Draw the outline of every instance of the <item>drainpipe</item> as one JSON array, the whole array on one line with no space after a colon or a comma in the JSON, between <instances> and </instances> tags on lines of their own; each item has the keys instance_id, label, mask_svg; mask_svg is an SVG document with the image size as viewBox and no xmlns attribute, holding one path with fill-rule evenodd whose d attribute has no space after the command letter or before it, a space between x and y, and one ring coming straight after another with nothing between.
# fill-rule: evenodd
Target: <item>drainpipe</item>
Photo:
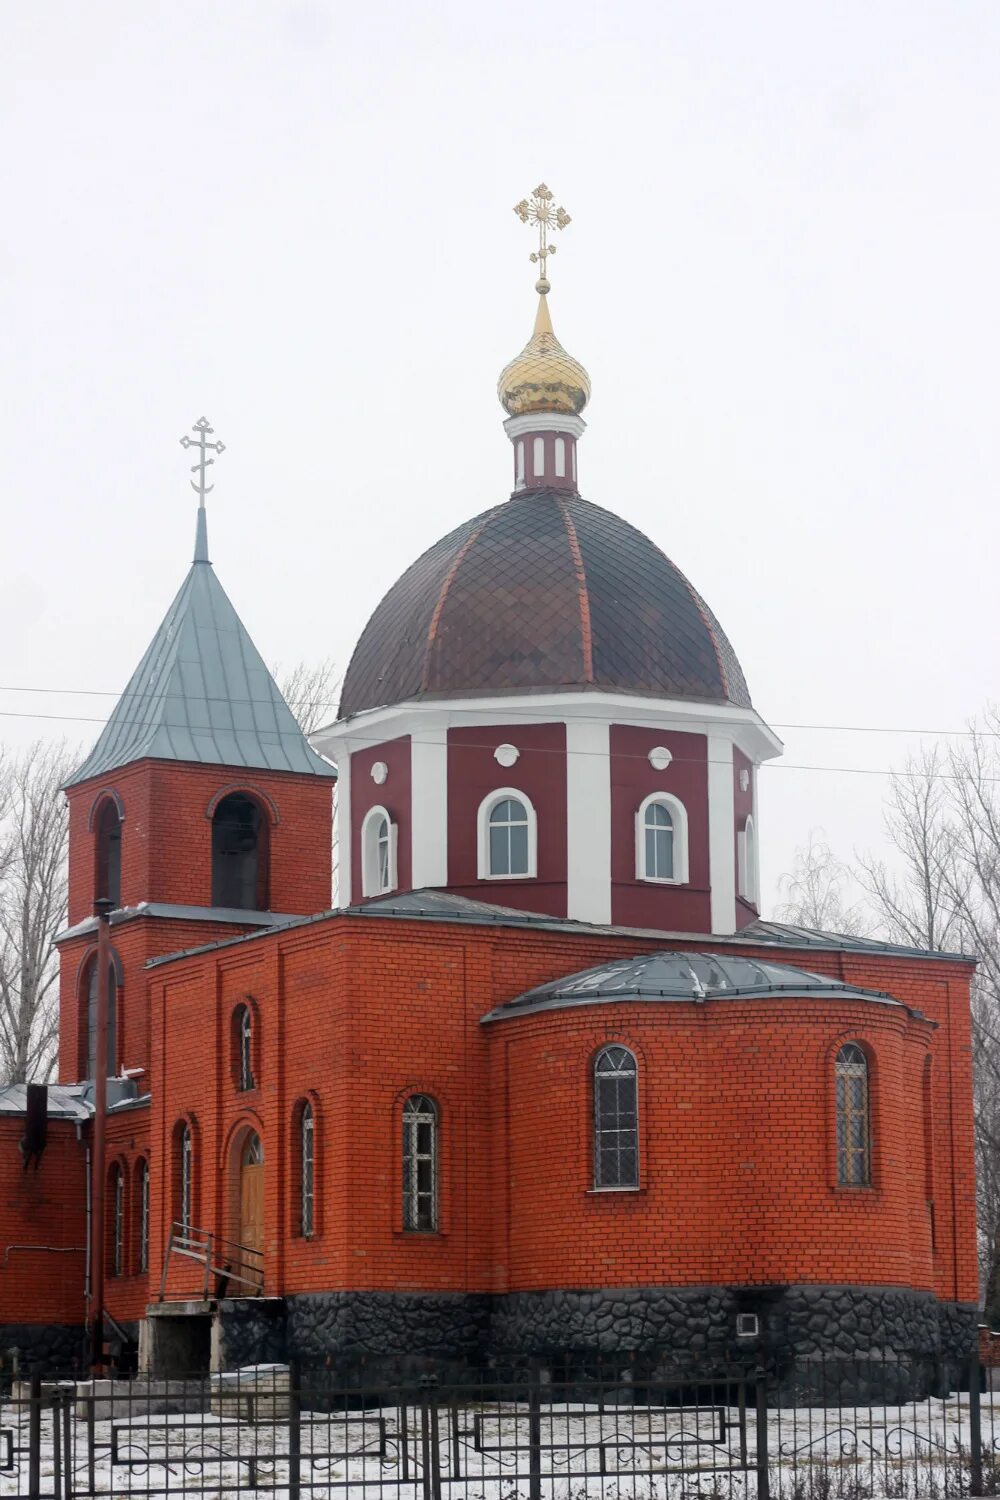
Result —
<instances>
[{"instance_id":1,"label":"drainpipe","mask_svg":"<svg viewBox=\"0 0 1000 1500\"><path fill-rule=\"evenodd\" d=\"M94 1376L104 1373L103 1331L104 1319L104 1301L106 1134L108 1059L108 1029L110 948L109 919L113 903L108 897L98 897L93 905L98 919L95 1072L95 1093L92 1141L93 1145L91 1180L91 1282L90 1313L91 1335L91 1366Z\"/></svg>"}]
</instances>

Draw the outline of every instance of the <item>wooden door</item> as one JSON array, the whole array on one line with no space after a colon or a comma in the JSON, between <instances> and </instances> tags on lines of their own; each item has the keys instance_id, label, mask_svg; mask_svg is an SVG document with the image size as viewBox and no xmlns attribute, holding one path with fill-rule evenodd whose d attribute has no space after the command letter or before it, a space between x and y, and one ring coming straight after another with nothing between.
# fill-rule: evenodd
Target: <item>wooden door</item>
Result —
<instances>
[{"instance_id":1,"label":"wooden door","mask_svg":"<svg viewBox=\"0 0 1000 1500\"><path fill-rule=\"evenodd\" d=\"M254 1133L249 1136L241 1154L240 1167L240 1228L239 1239L241 1246L249 1250L263 1251L264 1240L263 1229L263 1178L264 1168L262 1147L259 1137ZM253 1263L260 1264L254 1256Z\"/></svg>"}]
</instances>

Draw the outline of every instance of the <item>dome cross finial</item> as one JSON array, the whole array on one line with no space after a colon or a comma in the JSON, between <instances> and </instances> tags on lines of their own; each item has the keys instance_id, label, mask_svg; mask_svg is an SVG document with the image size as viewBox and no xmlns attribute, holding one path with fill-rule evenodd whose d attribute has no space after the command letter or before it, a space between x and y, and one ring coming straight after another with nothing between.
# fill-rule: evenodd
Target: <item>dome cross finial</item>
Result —
<instances>
[{"instance_id":1,"label":"dome cross finial","mask_svg":"<svg viewBox=\"0 0 1000 1500\"><path fill-rule=\"evenodd\" d=\"M547 256L556 253L557 246L549 243L548 237L550 230L563 230L571 221L571 217L563 207L553 207L554 195L543 182L535 188L530 198L523 199L514 207L514 211L523 222L537 227L539 236L538 250L531 253L530 260L539 265L540 275L535 289L543 296L547 293L550 285L547 276Z\"/></svg>"},{"instance_id":2,"label":"dome cross finial","mask_svg":"<svg viewBox=\"0 0 1000 1500\"><path fill-rule=\"evenodd\" d=\"M214 489L214 484L207 484L207 470L216 461L209 453L222 454L226 447L221 441L209 442L209 437L214 431L206 418L202 417L192 427L198 436L193 438L186 433L179 441L186 450L194 446L198 451L198 460L190 469L197 477L189 482L199 497L194 562L209 562L207 539L207 522L205 502L206 495Z\"/></svg>"}]
</instances>

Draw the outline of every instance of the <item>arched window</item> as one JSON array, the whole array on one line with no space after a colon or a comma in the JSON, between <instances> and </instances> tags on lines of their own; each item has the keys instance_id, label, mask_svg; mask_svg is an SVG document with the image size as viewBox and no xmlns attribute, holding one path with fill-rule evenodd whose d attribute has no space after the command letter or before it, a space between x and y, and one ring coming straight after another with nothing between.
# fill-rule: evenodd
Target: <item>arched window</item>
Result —
<instances>
[{"instance_id":1,"label":"arched window","mask_svg":"<svg viewBox=\"0 0 1000 1500\"><path fill-rule=\"evenodd\" d=\"M755 905L757 900L757 856L755 826L752 815L748 815L743 829L738 836L738 880L740 896L749 903Z\"/></svg>"},{"instance_id":2,"label":"arched window","mask_svg":"<svg viewBox=\"0 0 1000 1500\"><path fill-rule=\"evenodd\" d=\"M595 1058L593 1075L594 1119L594 1184L596 1188L637 1188L639 1181L637 1094L637 1069L635 1057L626 1047L611 1044L603 1049Z\"/></svg>"},{"instance_id":3,"label":"arched window","mask_svg":"<svg viewBox=\"0 0 1000 1500\"><path fill-rule=\"evenodd\" d=\"M855 1042L840 1047L835 1064L838 1181L841 1186L869 1186L871 1182L871 1142L868 1062L864 1050Z\"/></svg>"},{"instance_id":4,"label":"arched window","mask_svg":"<svg viewBox=\"0 0 1000 1500\"><path fill-rule=\"evenodd\" d=\"M96 1078L98 978L96 953L88 965L86 981L87 1005L87 1066L86 1077L92 1080ZM112 1078L117 1072L117 976L113 960L109 963L108 978L107 1025L107 1075Z\"/></svg>"},{"instance_id":5,"label":"arched window","mask_svg":"<svg viewBox=\"0 0 1000 1500\"><path fill-rule=\"evenodd\" d=\"M221 799L212 815L212 905L220 907L267 910L269 901L269 822L257 801L241 792L233 792Z\"/></svg>"},{"instance_id":6,"label":"arched window","mask_svg":"<svg viewBox=\"0 0 1000 1500\"><path fill-rule=\"evenodd\" d=\"M253 1090L256 1086L253 1068L253 1035L252 1014L249 1006L241 1003L234 1012L233 1020L234 1074L237 1088L242 1091Z\"/></svg>"},{"instance_id":7,"label":"arched window","mask_svg":"<svg viewBox=\"0 0 1000 1500\"><path fill-rule=\"evenodd\" d=\"M299 1117L299 1226L302 1237L311 1238L314 1232L315 1217L314 1209L315 1153L315 1121L312 1106L307 1100L302 1106Z\"/></svg>"},{"instance_id":8,"label":"arched window","mask_svg":"<svg viewBox=\"0 0 1000 1500\"><path fill-rule=\"evenodd\" d=\"M407 1100L403 1112L402 1164L403 1168L403 1227L408 1230L435 1231L437 1227L438 1129L438 1113L434 1101L426 1095L414 1095Z\"/></svg>"},{"instance_id":9,"label":"arched window","mask_svg":"<svg viewBox=\"0 0 1000 1500\"><path fill-rule=\"evenodd\" d=\"M95 897L109 899L117 910L121 903L121 853L122 825L118 804L108 796L100 805L95 820Z\"/></svg>"},{"instance_id":10,"label":"arched window","mask_svg":"<svg viewBox=\"0 0 1000 1500\"><path fill-rule=\"evenodd\" d=\"M133 1201L137 1218L136 1231L136 1269L139 1274L145 1274L149 1268L149 1221L150 1199L150 1172L148 1159L144 1158L139 1162L136 1174L136 1189Z\"/></svg>"},{"instance_id":11,"label":"arched window","mask_svg":"<svg viewBox=\"0 0 1000 1500\"><path fill-rule=\"evenodd\" d=\"M671 884L687 883L688 878L688 831L686 810L681 802L670 794L657 792L644 799L636 812L636 878L642 881Z\"/></svg>"},{"instance_id":12,"label":"arched window","mask_svg":"<svg viewBox=\"0 0 1000 1500\"><path fill-rule=\"evenodd\" d=\"M111 1178L112 1219L111 1272L112 1276L122 1276L124 1266L125 1222L125 1176L120 1164L115 1164L112 1169Z\"/></svg>"},{"instance_id":13,"label":"arched window","mask_svg":"<svg viewBox=\"0 0 1000 1500\"><path fill-rule=\"evenodd\" d=\"M480 804L478 835L479 848L478 871L480 879L535 878L537 865L537 823L534 808L523 792L504 787L492 793Z\"/></svg>"},{"instance_id":14,"label":"arched window","mask_svg":"<svg viewBox=\"0 0 1000 1500\"><path fill-rule=\"evenodd\" d=\"M176 1135L177 1159L176 1163L177 1183L176 1220L184 1230L192 1228L193 1208L194 1165L193 1158L193 1142L190 1124L186 1121L181 1123Z\"/></svg>"},{"instance_id":15,"label":"arched window","mask_svg":"<svg viewBox=\"0 0 1000 1500\"><path fill-rule=\"evenodd\" d=\"M369 809L363 822L361 832L362 866L362 893L366 898L395 890L397 883L396 858L397 830L385 808L378 806Z\"/></svg>"}]
</instances>

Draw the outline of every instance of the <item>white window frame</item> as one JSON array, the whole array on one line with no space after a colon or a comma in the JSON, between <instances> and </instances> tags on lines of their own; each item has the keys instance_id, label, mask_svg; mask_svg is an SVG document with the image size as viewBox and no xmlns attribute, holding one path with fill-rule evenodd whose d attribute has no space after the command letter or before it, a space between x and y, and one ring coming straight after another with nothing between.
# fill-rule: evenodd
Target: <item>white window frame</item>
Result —
<instances>
[{"instance_id":1,"label":"white window frame","mask_svg":"<svg viewBox=\"0 0 1000 1500\"><path fill-rule=\"evenodd\" d=\"M478 878L482 880L503 881L516 881L537 878L537 817L533 804L525 792L516 788L505 787L496 789L487 795L480 804L477 817L478 867ZM498 804L508 798L517 800L524 806L527 816L527 872L523 874L493 874L490 869L490 847L489 834L491 813Z\"/></svg>"},{"instance_id":2,"label":"white window frame","mask_svg":"<svg viewBox=\"0 0 1000 1500\"><path fill-rule=\"evenodd\" d=\"M752 814L748 814L744 828L738 832L737 846L738 852L738 888L740 897L750 904L756 907L758 899L757 862L757 845L755 821Z\"/></svg>"},{"instance_id":3,"label":"white window frame","mask_svg":"<svg viewBox=\"0 0 1000 1500\"><path fill-rule=\"evenodd\" d=\"M361 828L361 861L362 893L365 898L386 894L397 889L397 854L398 828L386 808L375 804L365 815ZM389 846L388 855L388 882L385 886L379 884L377 839L373 832L375 821L385 819L388 829Z\"/></svg>"},{"instance_id":4,"label":"white window frame","mask_svg":"<svg viewBox=\"0 0 1000 1500\"><path fill-rule=\"evenodd\" d=\"M647 796L640 804L635 816L635 837L636 879L645 883L676 885L688 884L689 878L688 838L688 822L686 810L682 802L670 793L657 791ZM654 804L662 805L670 814L673 827L673 877L664 877L647 874L646 863L645 819L648 809Z\"/></svg>"}]
</instances>

